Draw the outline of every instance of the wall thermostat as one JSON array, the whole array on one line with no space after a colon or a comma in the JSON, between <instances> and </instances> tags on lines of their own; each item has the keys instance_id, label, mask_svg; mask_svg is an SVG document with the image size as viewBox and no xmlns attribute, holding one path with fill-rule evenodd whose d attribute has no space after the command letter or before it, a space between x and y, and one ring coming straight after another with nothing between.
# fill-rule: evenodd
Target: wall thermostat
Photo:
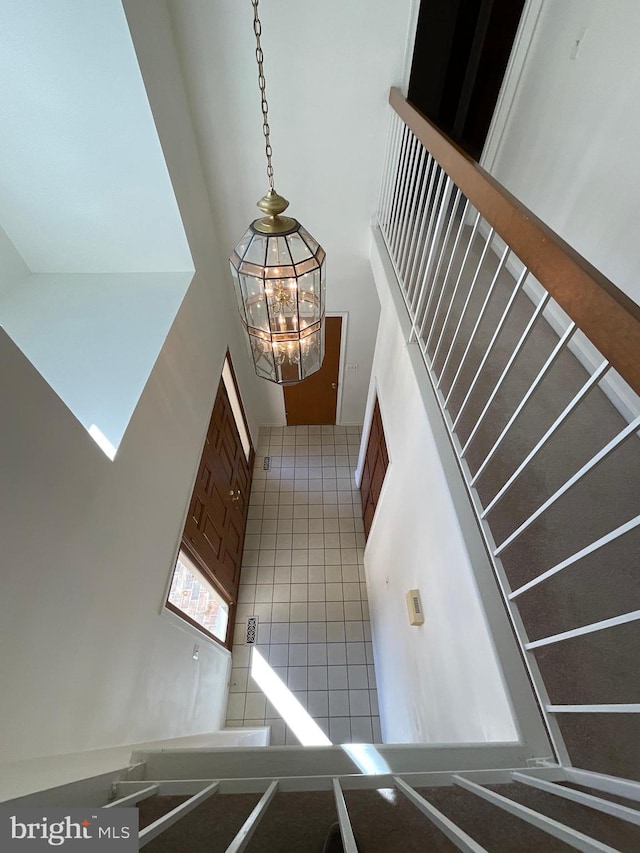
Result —
<instances>
[{"instance_id":1,"label":"wall thermostat","mask_svg":"<svg viewBox=\"0 0 640 853\"><path fill-rule=\"evenodd\" d=\"M406 596L406 599L409 616L409 621L412 626L418 626L424 624L424 615L419 590L415 589L409 591Z\"/></svg>"}]
</instances>

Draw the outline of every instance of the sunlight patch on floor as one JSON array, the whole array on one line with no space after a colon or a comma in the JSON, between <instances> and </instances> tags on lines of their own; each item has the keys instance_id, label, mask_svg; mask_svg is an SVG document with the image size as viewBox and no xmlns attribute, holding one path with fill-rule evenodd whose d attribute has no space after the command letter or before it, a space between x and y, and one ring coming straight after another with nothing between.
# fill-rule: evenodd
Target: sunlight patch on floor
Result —
<instances>
[{"instance_id":1,"label":"sunlight patch on floor","mask_svg":"<svg viewBox=\"0 0 640 853\"><path fill-rule=\"evenodd\" d=\"M257 649L254 647L252 651L251 664L251 675L303 746L333 745L330 740L289 689L274 671Z\"/></svg>"}]
</instances>

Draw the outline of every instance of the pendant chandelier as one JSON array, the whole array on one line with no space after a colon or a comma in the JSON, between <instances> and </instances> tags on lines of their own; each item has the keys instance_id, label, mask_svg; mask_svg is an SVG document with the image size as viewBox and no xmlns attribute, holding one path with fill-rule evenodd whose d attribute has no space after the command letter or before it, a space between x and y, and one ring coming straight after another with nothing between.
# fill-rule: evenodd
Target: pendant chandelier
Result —
<instances>
[{"instance_id":1,"label":"pendant chandelier","mask_svg":"<svg viewBox=\"0 0 640 853\"><path fill-rule=\"evenodd\" d=\"M269 191L257 204L264 216L253 221L232 253L230 263L241 318L248 335L254 364L257 375L281 385L296 384L320 369L324 355L325 270L325 252L313 237L293 218L281 215L290 203L275 191L262 50L260 41L261 25L258 13L258 0L251 0L254 12L254 28L265 145Z\"/></svg>"}]
</instances>

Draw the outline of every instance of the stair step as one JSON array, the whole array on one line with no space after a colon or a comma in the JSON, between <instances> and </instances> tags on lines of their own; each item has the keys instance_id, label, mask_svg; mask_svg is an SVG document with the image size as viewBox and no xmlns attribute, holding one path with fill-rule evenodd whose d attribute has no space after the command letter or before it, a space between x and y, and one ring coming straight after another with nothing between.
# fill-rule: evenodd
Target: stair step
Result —
<instances>
[{"instance_id":1,"label":"stair step","mask_svg":"<svg viewBox=\"0 0 640 853\"><path fill-rule=\"evenodd\" d=\"M141 830L184 802L189 799L189 795L181 796L163 796L155 795L142 800L137 805L139 812L139 830Z\"/></svg>"},{"instance_id":2,"label":"stair step","mask_svg":"<svg viewBox=\"0 0 640 853\"><path fill-rule=\"evenodd\" d=\"M603 813L583 805L566 800L552 794L521 784L488 786L500 793L521 804L540 812L553 819L575 829L624 853L636 853L640 848L640 828L618 818ZM603 799L610 798L601 792L592 792Z\"/></svg>"},{"instance_id":3,"label":"stair step","mask_svg":"<svg viewBox=\"0 0 640 853\"><path fill-rule=\"evenodd\" d=\"M569 853L573 848L512 815L459 787L441 787L417 790L420 794L453 821L479 844L492 853L549 853ZM486 786L508 797L515 785Z\"/></svg>"},{"instance_id":4,"label":"stair step","mask_svg":"<svg viewBox=\"0 0 640 853\"><path fill-rule=\"evenodd\" d=\"M394 789L385 789L381 791L372 790L354 791L345 791L345 799L358 846L359 853L423 853L427 851L437 853L448 853L457 849L447 838L398 791Z\"/></svg>"},{"instance_id":5,"label":"stair step","mask_svg":"<svg viewBox=\"0 0 640 853\"><path fill-rule=\"evenodd\" d=\"M227 848L260 798L260 794L238 794L220 795L216 794L198 806L191 812L145 846L145 853L191 853L202 850L208 853L223 853ZM142 804L140 810L140 828L148 823L148 817L153 813L153 821L185 799L185 797L154 797ZM152 803L150 812L146 812L146 803ZM153 803L154 799L165 802ZM166 807L171 800L170 808Z\"/></svg>"},{"instance_id":6,"label":"stair step","mask_svg":"<svg viewBox=\"0 0 640 853\"><path fill-rule=\"evenodd\" d=\"M300 851L322 851L325 839L330 828L338 820L333 791L302 792L280 793L276 794L248 846L248 853L300 853Z\"/></svg>"},{"instance_id":7,"label":"stair step","mask_svg":"<svg viewBox=\"0 0 640 853\"><path fill-rule=\"evenodd\" d=\"M360 853L422 853L427 849L436 853L451 853L457 848L397 791L386 790L382 793L366 790L345 792L346 803ZM328 791L278 793L273 799L247 849L251 853L297 853L304 850L321 851L330 828L338 821L333 791ZM258 795L223 795L217 796L200 806L144 848L151 853L185 853L192 850L224 851L258 800ZM174 807L183 797L161 797L149 810L154 820L170 807ZM141 809L141 825L148 822Z\"/></svg>"},{"instance_id":8,"label":"stair step","mask_svg":"<svg viewBox=\"0 0 640 853\"><path fill-rule=\"evenodd\" d=\"M630 559L630 555L640 553L640 526L616 540L557 573L517 598L518 608L527 627L529 639L535 640L596 622L635 610L640 609L640 585L638 581L637 560Z\"/></svg>"},{"instance_id":9,"label":"stair step","mask_svg":"<svg viewBox=\"0 0 640 853\"><path fill-rule=\"evenodd\" d=\"M589 768L600 773L640 781L640 714L576 713L563 713L555 715L574 767Z\"/></svg>"},{"instance_id":10,"label":"stair step","mask_svg":"<svg viewBox=\"0 0 640 853\"><path fill-rule=\"evenodd\" d=\"M360 853L421 853L426 850L449 853L457 848L396 789L376 790L348 790L344 792L347 809ZM418 793L491 853L531 852L560 853L571 850L569 846L492 804L457 786L416 789ZM332 791L279 792L273 799L247 849L252 853L297 853L302 850L322 850L328 832L338 819ZM202 849L218 853L226 849L258 801L258 794L221 794L208 800L148 845L149 853L180 853ZM554 795L519 783L486 786L502 795L624 853L636 853L640 848L640 827ZM183 801L184 797L155 796L140 804L140 823L141 829Z\"/></svg>"},{"instance_id":11,"label":"stair step","mask_svg":"<svg viewBox=\"0 0 640 853\"><path fill-rule=\"evenodd\" d=\"M640 803L636 800L631 799L610 793L605 793L600 790L583 785L576 784L569 782L560 782L561 786L577 791L581 791L594 796L605 798L610 801L636 810L640 813Z\"/></svg>"},{"instance_id":12,"label":"stair step","mask_svg":"<svg viewBox=\"0 0 640 853\"><path fill-rule=\"evenodd\" d=\"M640 658L640 620L565 640L535 649L535 655L552 704L621 704L637 702L640 695L640 668L637 663Z\"/></svg>"}]
</instances>

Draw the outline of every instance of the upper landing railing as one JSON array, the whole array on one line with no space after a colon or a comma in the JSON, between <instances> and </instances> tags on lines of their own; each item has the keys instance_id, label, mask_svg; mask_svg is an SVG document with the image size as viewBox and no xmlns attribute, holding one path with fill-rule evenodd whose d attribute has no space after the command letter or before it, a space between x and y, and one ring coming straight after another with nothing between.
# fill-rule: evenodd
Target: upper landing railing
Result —
<instances>
[{"instance_id":1,"label":"upper landing railing","mask_svg":"<svg viewBox=\"0 0 640 853\"><path fill-rule=\"evenodd\" d=\"M640 395L640 308L601 273L512 195L477 163L446 137L427 119L406 100L398 88L392 88L389 98L390 105L414 139L444 170L461 193L492 227L534 276L635 391ZM405 180L411 176L405 170ZM387 204L395 200L386 197Z\"/></svg>"},{"instance_id":2,"label":"upper landing railing","mask_svg":"<svg viewBox=\"0 0 640 853\"><path fill-rule=\"evenodd\" d=\"M411 323L410 339L420 350L507 606L558 755L565 760L564 741L580 746L580 727L588 714L592 743L602 744L602 755L628 755L631 718L626 717L627 740L608 750L608 739L616 737L609 714L632 715L638 733L630 741L640 743L640 709L634 652L640 616L637 556L640 551L640 397L640 308L448 139L393 89L389 100L393 109L377 219ZM626 767L598 766L598 770L622 775L633 766L629 756ZM584 763L591 756L576 755L573 760Z\"/></svg>"}]
</instances>

